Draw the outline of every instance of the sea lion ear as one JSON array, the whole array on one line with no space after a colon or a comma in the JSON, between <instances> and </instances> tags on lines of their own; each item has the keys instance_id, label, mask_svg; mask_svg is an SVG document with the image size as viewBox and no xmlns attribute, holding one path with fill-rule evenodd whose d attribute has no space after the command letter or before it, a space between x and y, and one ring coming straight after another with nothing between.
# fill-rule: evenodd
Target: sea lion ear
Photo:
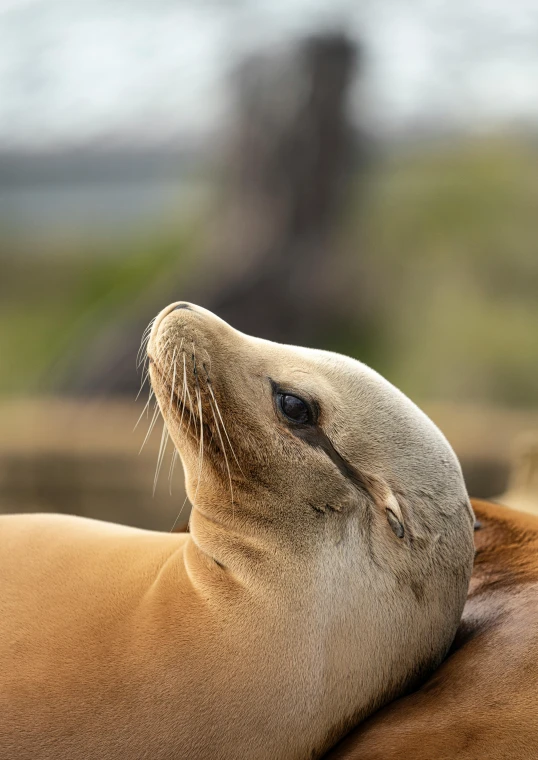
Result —
<instances>
[{"instance_id":1,"label":"sea lion ear","mask_svg":"<svg viewBox=\"0 0 538 760\"><path fill-rule=\"evenodd\" d=\"M366 480L370 494L380 512L384 510L386 518L392 531L398 539L403 539L405 535L405 524L400 505L389 486L382 478L370 475L364 480Z\"/></svg>"},{"instance_id":2,"label":"sea lion ear","mask_svg":"<svg viewBox=\"0 0 538 760\"><path fill-rule=\"evenodd\" d=\"M398 539L404 539L405 531L404 522L400 507L396 499L392 493L388 498L385 507L387 520L392 530Z\"/></svg>"}]
</instances>

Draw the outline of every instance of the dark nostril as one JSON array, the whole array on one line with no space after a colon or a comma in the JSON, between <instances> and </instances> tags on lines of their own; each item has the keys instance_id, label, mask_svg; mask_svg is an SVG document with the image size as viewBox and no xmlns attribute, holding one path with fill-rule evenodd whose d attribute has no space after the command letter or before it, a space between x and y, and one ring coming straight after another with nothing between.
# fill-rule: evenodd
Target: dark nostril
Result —
<instances>
[{"instance_id":1,"label":"dark nostril","mask_svg":"<svg viewBox=\"0 0 538 760\"><path fill-rule=\"evenodd\" d=\"M191 310L192 310L189 304L185 303L179 303L175 308L174 310L184 309Z\"/></svg>"}]
</instances>

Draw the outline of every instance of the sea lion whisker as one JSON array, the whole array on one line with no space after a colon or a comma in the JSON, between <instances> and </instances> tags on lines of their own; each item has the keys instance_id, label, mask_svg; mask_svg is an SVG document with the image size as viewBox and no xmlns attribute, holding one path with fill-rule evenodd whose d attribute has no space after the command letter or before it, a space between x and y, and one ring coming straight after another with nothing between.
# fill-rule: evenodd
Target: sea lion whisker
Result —
<instances>
[{"instance_id":1,"label":"sea lion whisker","mask_svg":"<svg viewBox=\"0 0 538 760\"><path fill-rule=\"evenodd\" d=\"M171 387L169 410L170 414L175 393L176 375L177 367L176 352L181 352L183 341L182 339L179 349L175 348L173 354L172 360L173 364L173 375ZM169 482L169 493L172 494L172 477L175 463L177 456L177 450L175 446L172 455L168 478Z\"/></svg>"},{"instance_id":2,"label":"sea lion whisker","mask_svg":"<svg viewBox=\"0 0 538 760\"><path fill-rule=\"evenodd\" d=\"M144 370L143 378L138 392L136 396L135 401L138 400L147 381L149 376L149 367L146 367Z\"/></svg>"},{"instance_id":3,"label":"sea lion whisker","mask_svg":"<svg viewBox=\"0 0 538 760\"><path fill-rule=\"evenodd\" d=\"M147 358L145 351L147 347L147 342L143 342L137 353L136 362L136 369L139 370L140 366L144 364Z\"/></svg>"},{"instance_id":4,"label":"sea lion whisker","mask_svg":"<svg viewBox=\"0 0 538 760\"><path fill-rule=\"evenodd\" d=\"M158 347L156 353L154 357L155 359L159 360L163 357L166 352L167 349L170 342L170 338L167 338L163 344Z\"/></svg>"},{"instance_id":5,"label":"sea lion whisker","mask_svg":"<svg viewBox=\"0 0 538 760\"><path fill-rule=\"evenodd\" d=\"M176 461L177 461L178 453L177 449L174 447L172 454L171 462L169 470L169 474L168 478L169 482L169 494L172 495L172 479Z\"/></svg>"},{"instance_id":6,"label":"sea lion whisker","mask_svg":"<svg viewBox=\"0 0 538 760\"><path fill-rule=\"evenodd\" d=\"M149 395L146 403L133 429L133 433L136 429L142 418L149 408L149 405L154 394L154 390L151 386L149 390Z\"/></svg>"},{"instance_id":7,"label":"sea lion whisker","mask_svg":"<svg viewBox=\"0 0 538 760\"><path fill-rule=\"evenodd\" d=\"M164 369L164 373L163 377L166 384L170 377L173 367L174 358L177 350L176 346L173 353L171 358L167 356L165 357L166 361ZM159 355L159 359L164 355L164 350Z\"/></svg>"},{"instance_id":8,"label":"sea lion whisker","mask_svg":"<svg viewBox=\"0 0 538 760\"><path fill-rule=\"evenodd\" d=\"M181 415L179 423L179 426L181 429L183 422L186 405L186 395L187 385L186 370L185 355L183 351L183 365L184 369L183 376L183 382L182 395L180 400L181 408Z\"/></svg>"},{"instance_id":9,"label":"sea lion whisker","mask_svg":"<svg viewBox=\"0 0 538 760\"><path fill-rule=\"evenodd\" d=\"M142 391L149 376L149 357L146 352L144 357L139 361L137 363L137 370L143 364L142 373L142 378L140 388L137 395L135 400L138 399ZM147 348L147 341L145 346L141 346L139 352ZM147 340L149 341L149 335Z\"/></svg>"},{"instance_id":10,"label":"sea lion whisker","mask_svg":"<svg viewBox=\"0 0 538 760\"><path fill-rule=\"evenodd\" d=\"M150 337L150 333L142 337L141 342L139 348L137 352L137 366L143 360L144 356L144 350L147 346Z\"/></svg>"},{"instance_id":11,"label":"sea lion whisker","mask_svg":"<svg viewBox=\"0 0 538 760\"><path fill-rule=\"evenodd\" d=\"M143 332L139 349L137 353L137 369L142 362L141 356L149 341L152 327L155 321L155 316L149 323Z\"/></svg>"},{"instance_id":12,"label":"sea lion whisker","mask_svg":"<svg viewBox=\"0 0 538 760\"><path fill-rule=\"evenodd\" d=\"M151 434L153 430L161 412L160 408L157 401L154 413L153 418L150 425L149 434Z\"/></svg>"},{"instance_id":13,"label":"sea lion whisker","mask_svg":"<svg viewBox=\"0 0 538 760\"><path fill-rule=\"evenodd\" d=\"M154 394L154 388L150 386L150 391L147 403L142 412L135 426L135 430L140 420L147 408L151 399ZM170 373L170 369L169 368L165 379L166 381ZM137 395L136 400L139 397L142 387ZM150 426L150 430L148 430L148 435L150 434L152 425ZM149 375L149 368L146 375L146 379ZM174 349L174 356L175 354L177 349ZM162 355L162 350L158 355ZM155 413L154 416L155 419Z\"/></svg>"},{"instance_id":14,"label":"sea lion whisker","mask_svg":"<svg viewBox=\"0 0 538 760\"><path fill-rule=\"evenodd\" d=\"M171 387L169 406L169 413L171 412L172 404L174 396L175 385L176 373L176 365L175 356L178 348L174 348L173 357L172 355L173 373Z\"/></svg>"},{"instance_id":15,"label":"sea lion whisker","mask_svg":"<svg viewBox=\"0 0 538 760\"><path fill-rule=\"evenodd\" d=\"M142 335L139 348L137 352L137 359L140 355L143 347L147 342L149 340L150 332L145 331Z\"/></svg>"},{"instance_id":16,"label":"sea lion whisker","mask_svg":"<svg viewBox=\"0 0 538 760\"><path fill-rule=\"evenodd\" d=\"M168 347L171 343L171 339L167 338L162 345L158 347L155 357L155 359L159 360L163 358L167 352Z\"/></svg>"},{"instance_id":17,"label":"sea lion whisker","mask_svg":"<svg viewBox=\"0 0 538 760\"><path fill-rule=\"evenodd\" d=\"M212 368L212 361L209 353L206 348L202 347L199 347L199 351L202 351L207 357L209 364L209 371L206 367L204 362L202 362L202 366L208 378L210 376Z\"/></svg>"},{"instance_id":18,"label":"sea lion whisker","mask_svg":"<svg viewBox=\"0 0 538 760\"><path fill-rule=\"evenodd\" d=\"M183 345L184 339L182 338L179 346L177 359L178 359L183 352ZM178 372L178 385L180 382L180 377ZM179 395L176 391L175 395L179 398ZM175 393L175 389L174 387L174 391ZM177 360L176 361L177 364Z\"/></svg>"},{"instance_id":19,"label":"sea lion whisker","mask_svg":"<svg viewBox=\"0 0 538 760\"><path fill-rule=\"evenodd\" d=\"M193 392L194 399L193 408L193 415L195 435L198 445L200 444L201 430L201 421L199 417L197 402L197 395L196 393L197 389L195 384Z\"/></svg>"},{"instance_id":20,"label":"sea lion whisker","mask_svg":"<svg viewBox=\"0 0 538 760\"><path fill-rule=\"evenodd\" d=\"M178 513L170 530L170 532L173 532L186 504L188 499L188 496L186 495L182 505Z\"/></svg>"},{"instance_id":21,"label":"sea lion whisker","mask_svg":"<svg viewBox=\"0 0 538 760\"><path fill-rule=\"evenodd\" d=\"M156 399L153 415L147 432L143 442L139 451L139 455L141 453L144 447L152 432L158 417L160 413L160 408Z\"/></svg>"},{"instance_id":22,"label":"sea lion whisker","mask_svg":"<svg viewBox=\"0 0 538 760\"><path fill-rule=\"evenodd\" d=\"M238 466L240 471L243 476L245 475L238 460L226 429L226 427L221 415L219 406L215 396L212 389L208 377L207 387L212 399L213 399L218 415L222 424L225 435L231 450L231 452Z\"/></svg>"},{"instance_id":23,"label":"sea lion whisker","mask_svg":"<svg viewBox=\"0 0 538 760\"><path fill-rule=\"evenodd\" d=\"M190 430L191 425L191 421L196 419L193 414L193 406L192 399L188 385L186 374L186 366L185 351L183 354L184 369L185 387L188 400L189 410L189 421L186 433ZM196 430L196 426L194 421L195 430Z\"/></svg>"},{"instance_id":24,"label":"sea lion whisker","mask_svg":"<svg viewBox=\"0 0 538 760\"><path fill-rule=\"evenodd\" d=\"M220 431L220 427L211 399L209 399L210 407L212 411L218 436L220 441L223 454L228 475L230 488L230 495L232 507L232 519L234 516L234 509L233 488L231 474L229 464L223 439Z\"/></svg>"},{"instance_id":25,"label":"sea lion whisker","mask_svg":"<svg viewBox=\"0 0 538 760\"><path fill-rule=\"evenodd\" d=\"M151 331L146 328L143 333L142 333L140 346L142 346L148 339L149 341L150 333Z\"/></svg>"},{"instance_id":26,"label":"sea lion whisker","mask_svg":"<svg viewBox=\"0 0 538 760\"><path fill-rule=\"evenodd\" d=\"M158 349L154 357L152 357L152 361L154 361L157 365L164 358L166 359L165 355L168 345L170 341L168 339L165 344ZM164 367L160 368L161 373L165 381L167 381L170 373L170 364L165 361ZM147 357L148 365L146 370L146 374L144 378L139 392L136 398L138 398L146 380L150 375L150 365L149 361L150 359L149 354Z\"/></svg>"},{"instance_id":27,"label":"sea lion whisker","mask_svg":"<svg viewBox=\"0 0 538 760\"><path fill-rule=\"evenodd\" d=\"M197 377L196 392L198 407L200 426L199 453L198 454L199 464L196 490L195 491L194 501L195 503L200 484L203 470L204 446L204 431L201 394Z\"/></svg>"},{"instance_id":28,"label":"sea lion whisker","mask_svg":"<svg viewBox=\"0 0 538 760\"><path fill-rule=\"evenodd\" d=\"M201 427L201 437L202 459L203 463L203 412L199 378L197 369L196 358L196 350L193 342L192 346L193 352L193 370L195 378L195 387L198 404L198 409L199 419Z\"/></svg>"},{"instance_id":29,"label":"sea lion whisker","mask_svg":"<svg viewBox=\"0 0 538 760\"><path fill-rule=\"evenodd\" d=\"M154 323L157 317L155 315L150 321L147 326L144 330L142 335L143 339L147 334L149 336L150 333Z\"/></svg>"},{"instance_id":30,"label":"sea lion whisker","mask_svg":"<svg viewBox=\"0 0 538 760\"><path fill-rule=\"evenodd\" d=\"M137 353L136 362L136 366L138 369L142 363L146 360L145 350L149 342L150 334L148 333L147 337L143 337L139 348Z\"/></svg>"},{"instance_id":31,"label":"sea lion whisker","mask_svg":"<svg viewBox=\"0 0 538 760\"><path fill-rule=\"evenodd\" d=\"M169 432L165 421L163 418L163 431L162 431L160 447L157 462L156 470L154 479L153 490L153 495L155 494L156 488L157 483L168 441L169 436Z\"/></svg>"},{"instance_id":32,"label":"sea lion whisker","mask_svg":"<svg viewBox=\"0 0 538 760\"><path fill-rule=\"evenodd\" d=\"M146 338L149 340L153 326L157 317L155 315L150 321L145 329L142 334L141 342L143 342Z\"/></svg>"}]
</instances>

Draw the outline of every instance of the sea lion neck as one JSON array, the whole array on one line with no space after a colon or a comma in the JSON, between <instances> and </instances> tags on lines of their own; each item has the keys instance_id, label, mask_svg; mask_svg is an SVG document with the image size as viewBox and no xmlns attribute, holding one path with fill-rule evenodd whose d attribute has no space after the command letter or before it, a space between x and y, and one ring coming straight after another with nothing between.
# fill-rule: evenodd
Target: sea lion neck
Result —
<instances>
[{"instance_id":1,"label":"sea lion neck","mask_svg":"<svg viewBox=\"0 0 538 760\"><path fill-rule=\"evenodd\" d=\"M299 540L291 535L288 527L284 525L277 527L278 521L262 520L243 511L236 517L229 515L226 504L218 516L197 506L193 507L190 519L190 540L192 544L188 555L193 573L212 583L218 579L220 588L228 582L252 587L260 584L264 589L271 585L271 578L281 588L286 587L285 576L292 578L300 574L303 580L307 574L311 557L315 556L315 545L308 546L304 536Z\"/></svg>"}]
</instances>

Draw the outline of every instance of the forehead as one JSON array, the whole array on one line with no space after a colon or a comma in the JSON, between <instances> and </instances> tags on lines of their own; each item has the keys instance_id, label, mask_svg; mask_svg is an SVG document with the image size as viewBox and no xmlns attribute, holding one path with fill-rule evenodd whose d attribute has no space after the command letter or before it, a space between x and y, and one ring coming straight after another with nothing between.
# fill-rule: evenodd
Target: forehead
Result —
<instances>
[{"instance_id":1,"label":"forehead","mask_svg":"<svg viewBox=\"0 0 538 760\"><path fill-rule=\"evenodd\" d=\"M389 382L376 372L357 360L327 351L291 346L270 344L275 350L268 353L265 369L273 380L291 392L301 393L318 402L321 412L320 423L325 432L351 456L367 455L370 450L383 450L389 452L395 447L401 452L402 447L419 437L422 443L433 434L432 425L408 399Z\"/></svg>"},{"instance_id":2,"label":"forehead","mask_svg":"<svg viewBox=\"0 0 538 760\"><path fill-rule=\"evenodd\" d=\"M268 343L262 340L266 360L264 371L275 381L290 391L301 391L317 401L328 410L337 411L348 405L356 405L362 398L375 396L387 391L391 386L372 370L358 361L332 352L313 349Z\"/></svg>"}]
</instances>

